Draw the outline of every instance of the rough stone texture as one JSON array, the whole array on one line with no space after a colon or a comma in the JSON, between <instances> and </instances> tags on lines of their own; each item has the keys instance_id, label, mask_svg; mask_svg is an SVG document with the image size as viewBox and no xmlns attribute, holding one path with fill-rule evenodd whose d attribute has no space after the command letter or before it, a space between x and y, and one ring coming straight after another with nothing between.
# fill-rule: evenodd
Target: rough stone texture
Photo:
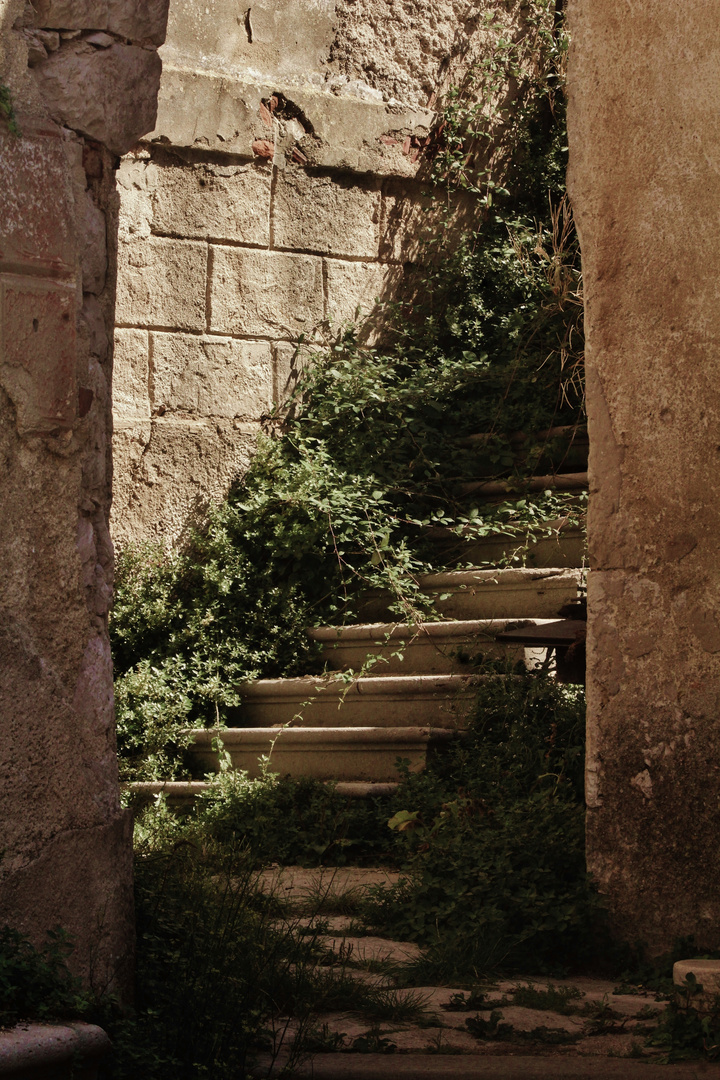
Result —
<instances>
[{"instance_id":1,"label":"rough stone texture","mask_svg":"<svg viewBox=\"0 0 720 1080\"><path fill-rule=\"evenodd\" d=\"M720 399L716 373L720 268L717 207L720 196L720 123L718 119L718 54L707 46L708 29L718 14L712 0L688 0L679 7L652 0L637 6L622 0L572 0L570 91L571 190L581 238L585 276L590 457L588 685L588 848L590 869L609 902L615 926L626 940L644 939L655 953L667 950L678 936L694 934L703 948L720 944L720 871L712 852L720 826L720 584L717 571L720 512L714 494L719 449L717 427Z\"/></svg>"},{"instance_id":2,"label":"rough stone texture","mask_svg":"<svg viewBox=\"0 0 720 1080\"><path fill-rule=\"evenodd\" d=\"M112 590L113 552L107 525L110 497L109 455L111 359L108 334L113 322L115 203L113 150L124 149L129 130L136 139L153 122L155 89L151 77L138 80L130 89L122 80L123 58L132 54L136 71L155 72L160 64L152 48L106 47L63 41L53 32L26 35L37 16L22 0L0 0L0 84L8 85L22 135L13 136L0 116L0 460L0 777L0 910L3 920L38 942L58 923L75 937L71 966L98 991L128 992L132 971L133 931L130 819L119 804L107 614ZM105 145L79 137L90 130L68 104L100 119L93 131ZM135 4L116 1L112 10L134 19ZM69 126L62 128L52 118L61 115Z\"/></svg>"},{"instance_id":3,"label":"rough stone texture","mask_svg":"<svg viewBox=\"0 0 720 1080\"><path fill-rule=\"evenodd\" d=\"M431 5L424 0L356 0L338 5L336 35L331 52L331 62L335 72L329 76L330 84L342 93L367 83L385 102L398 100L406 104L425 105L433 94L446 85L450 75L457 76L473 57L490 49L493 37L483 26L486 16L502 19L502 13L482 4L469 4L464 0L434 0Z\"/></svg>"},{"instance_id":4,"label":"rough stone texture","mask_svg":"<svg viewBox=\"0 0 720 1080\"><path fill-rule=\"evenodd\" d=\"M396 267L375 263L328 261L326 263L327 295L327 314L336 330L345 322L360 322L363 326L363 339L375 340L382 329L382 310L377 307L378 302L386 302L396 298L403 272Z\"/></svg>"},{"instance_id":5,"label":"rough stone texture","mask_svg":"<svg viewBox=\"0 0 720 1080\"><path fill-rule=\"evenodd\" d=\"M239 242L251 245L268 246L270 237L269 209L270 204L271 170L262 165L213 164L187 165L177 162L172 167L148 166L153 171L147 182L152 191L152 229L156 232L192 237Z\"/></svg>"},{"instance_id":6,"label":"rough stone texture","mask_svg":"<svg viewBox=\"0 0 720 1080\"><path fill-rule=\"evenodd\" d=\"M113 382L113 406L116 416L125 420L132 419L150 419L149 373L149 335L147 330L117 329L115 335Z\"/></svg>"},{"instance_id":7,"label":"rough stone texture","mask_svg":"<svg viewBox=\"0 0 720 1080\"><path fill-rule=\"evenodd\" d=\"M151 337L152 359L152 397L154 408L162 406L168 411L211 418L258 420L272 406L273 384L272 346L266 342L153 333Z\"/></svg>"},{"instance_id":8,"label":"rough stone texture","mask_svg":"<svg viewBox=\"0 0 720 1080\"><path fill-rule=\"evenodd\" d=\"M233 479L246 469L253 451L255 426L236 421L218 420L211 423L198 419L159 418L147 423L116 423L113 447L115 459L123 463L122 471L117 471L114 478L113 531L115 542L121 544L141 536L157 539L182 538L189 523L202 516L209 500L224 495Z\"/></svg>"},{"instance_id":9,"label":"rough stone texture","mask_svg":"<svg viewBox=\"0 0 720 1080\"><path fill-rule=\"evenodd\" d=\"M168 16L168 6L166 0L35 0L36 26L72 30L106 30L133 41L149 41L159 46L164 42Z\"/></svg>"},{"instance_id":10,"label":"rough stone texture","mask_svg":"<svg viewBox=\"0 0 720 1080\"><path fill-rule=\"evenodd\" d=\"M53 119L102 143L118 156L125 153L155 124L157 93L160 79L161 65L156 50L117 43L106 49L99 49L83 40L66 42L35 69L41 90Z\"/></svg>"},{"instance_id":11,"label":"rough stone texture","mask_svg":"<svg viewBox=\"0 0 720 1080\"><path fill-rule=\"evenodd\" d=\"M122 325L173 327L188 330L205 330L205 302L207 259L207 247L205 243L157 238L150 238L120 245L115 321Z\"/></svg>"},{"instance_id":12,"label":"rough stone texture","mask_svg":"<svg viewBox=\"0 0 720 1080\"><path fill-rule=\"evenodd\" d=\"M187 62L193 65L200 57L203 66L215 71L235 71L239 67L272 79L320 71L333 39L335 0L283 0L276 2L265 0L244 8L231 0L211 0L200 5L192 0L178 0L171 5L166 56L169 63Z\"/></svg>"},{"instance_id":13,"label":"rough stone texture","mask_svg":"<svg viewBox=\"0 0 720 1080\"><path fill-rule=\"evenodd\" d=\"M380 192L372 185L359 185L356 180L342 177L311 176L300 170L285 170L279 174L275 194L273 214L274 242L278 247L300 250L310 250L328 254L377 258L379 245Z\"/></svg>"},{"instance_id":14,"label":"rough stone texture","mask_svg":"<svg viewBox=\"0 0 720 1080\"><path fill-rule=\"evenodd\" d=\"M219 247L213 248L210 288L210 328L217 333L296 337L303 333L311 333L316 324L323 316L322 264L320 258L309 256Z\"/></svg>"}]
</instances>

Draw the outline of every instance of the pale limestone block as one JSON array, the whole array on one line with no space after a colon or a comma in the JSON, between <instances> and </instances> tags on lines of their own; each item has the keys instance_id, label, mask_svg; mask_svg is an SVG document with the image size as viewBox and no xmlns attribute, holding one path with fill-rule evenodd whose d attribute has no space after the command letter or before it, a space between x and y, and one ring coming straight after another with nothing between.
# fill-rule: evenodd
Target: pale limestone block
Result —
<instances>
[{"instance_id":1,"label":"pale limestone block","mask_svg":"<svg viewBox=\"0 0 720 1080\"><path fill-rule=\"evenodd\" d=\"M155 231L183 236L235 241L267 247L270 241L270 205L271 169L266 165L222 165L205 164L161 167L154 166L148 181L152 189L153 227Z\"/></svg>"},{"instance_id":2,"label":"pale limestone block","mask_svg":"<svg viewBox=\"0 0 720 1080\"><path fill-rule=\"evenodd\" d=\"M295 343L279 341L273 345L274 359L274 400L276 404L282 405L290 398L297 384L298 379L304 367L303 357Z\"/></svg>"},{"instance_id":3,"label":"pale limestone block","mask_svg":"<svg viewBox=\"0 0 720 1080\"><path fill-rule=\"evenodd\" d=\"M301 170L292 169L278 175L275 190L273 220L275 246L340 255L361 256L374 259L378 255L379 237L380 193L371 186L355 183L345 177L311 176Z\"/></svg>"},{"instance_id":4,"label":"pale limestone block","mask_svg":"<svg viewBox=\"0 0 720 1080\"><path fill-rule=\"evenodd\" d=\"M118 240L136 239L150 236L153 211L151 188L154 180L154 175L151 164L146 161L127 157L122 159L116 175L120 199L118 222Z\"/></svg>"},{"instance_id":5,"label":"pale limestone block","mask_svg":"<svg viewBox=\"0 0 720 1080\"><path fill-rule=\"evenodd\" d=\"M171 327L200 330L205 330L205 307L207 248L202 242L158 238L154 237L120 245L118 261L118 280L116 310L116 323L125 325Z\"/></svg>"},{"instance_id":6,"label":"pale limestone block","mask_svg":"<svg viewBox=\"0 0 720 1080\"><path fill-rule=\"evenodd\" d=\"M295 76L305 82L309 72L321 72L332 44L335 18L335 0L255 0L241 8L235 0L210 0L201 4L188 0L172 0L168 31L168 58L174 63L181 58L191 67L193 58L207 57L215 70L251 70L271 80Z\"/></svg>"},{"instance_id":7,"label":"pale limestone block","mask_svg":"<svg viewBox=\"0 0 720 1080\"><path fill-rule=\"evenodd\" d=\"M154 406L163 405L167 411L194 414L201 417L237 418L257 421L272 406L273 374L271 344L263 341L244 341L177 334L153 333L152 338L152 381Z\"/></svg>"},{"instance_id":8,"label":"pale limestone block","mask_svg":"<svg viewBox=\"0 0 720 1080\"><path fill-rule=\"evenodd\" d=\"M384 264L351 262L327 259L326 265L328 302L327 313L336 330L343 323L354 323L363 329L365 339L375 339L380 331L383 320L382 308L377 304L396 298L399 283L402 279L402 272L400 268Z\"/></svg>"},{"instance_id":9,"label":"pale limestone block","mask_svg":"<svg viewBox=\"0 0 720 1080\"><path fill-rule=\"evenodd\" d=\"M211 327L213 332L297 338L301 334L310 333L323 316L322 261L317 257L213 246L212 250L211 299Z\"/></svg>"},{"instance_id":10,"label":"pale limestone block","mask_svg":"<svg viewBox=\"0 0 720 1080\"><path fill-rule=\"evenodd\" d=\"M51 116L63 124L102 143L115 154L122 155L155 125L157 96L161 70L161 60L154 50L118 43L106 49L99 49L79 40L69 42L34 69L37 82Z\"/></svg>"},{"instance_id":11,"label":"pale limestone block","mask_svg":"<svg viewBox=\"0 0 720 1080\"><path fill-rule=\"evenodd\" d=\"M118 478L115 484L113 512L113 537L116 544L142 538L155 538L170 542L179 540L190 523L199 519L210 500L222 498L235 478L246 470L255 447L255 426L227 420L208 421L162 417L149 424L139 424L115 429L114 456Z\"/></svg>"},{"instance_id":12,"label":"pale limestone block","mask_svg":"<svg viewBox=\"0 0 720 1080\"><path fill-rule=\"evenodd\" d=\"M436 113L426 109L406 109L380 103L340 97L305 86L288 88L288 95L313 127L313 136L302 140L302 151L314 166L386 176L414 177L423 165L425 158L402 153L402 148L408 135L423 140L429 135ZM252 143L256 139L267 139L273 133L261 120L260 103L276 91L277 75L264 85L242 81L242 73L233 78L201 70L187 70L188 58L165 50L165 66L159 95L157 124L151 138L166 140L177 146L197 146L253 157ZM175 67L168 62L170 57L179 65ZM383 140L393 138L391 147Z\"/></svg>"},{"instance_id":13,"label":"pale limestone block","mask_svg":"<svg viewBox=\"0 0 720 1080\"><path fill-rule=\"evenodd\" d=\"M149 336L147 330L123 329L119 328L115 330L113 374L113 411L116 418L135 419L150 419L150 402L148 384L148 374Z\"/></svg>"}]
</instances>

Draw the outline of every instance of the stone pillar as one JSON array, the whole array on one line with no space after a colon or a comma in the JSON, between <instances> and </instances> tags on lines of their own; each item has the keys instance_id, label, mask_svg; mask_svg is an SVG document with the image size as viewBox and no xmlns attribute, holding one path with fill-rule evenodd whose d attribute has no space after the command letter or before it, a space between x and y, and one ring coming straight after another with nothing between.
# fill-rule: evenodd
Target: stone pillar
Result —
<instances>
[{"instance_id":1,"label":"stone pillar","mask_svg":"<svg viewBox=\"0 0 720 1080\"><path fill-rule=\"evenodd\" d=\"M131 970L133 923L130 820L119 804L107 614L112 587L113 554L107 526L111 491L110 433L111 340L114 321L117 217L114 173L118 158L154 124L160 65L156 50L164 35L166 4L91 0L69 4L63 0L0 0L0 267L0 850L0 919L40 941L49 928L61 924L76 940L72 966L97 990L126 990Z\"/></svg>"},{"instance_id":2,"label":"stone pillar","mask_svg":"<svg viewBox=\"0 0 720 1080\"><path fill-rule=\"evenodd\" d=\"M589 867L608 900L616 933L629 941L644 940L655 955L686 933L715 948L720 941L720 866L716 854L720 825L720 502L717 497L720 438L720 62L716 0L570 0L572 47L569 76L570 186L582 247L585 279L590 457L587 801Z\"/></svg>"}]
</instances>

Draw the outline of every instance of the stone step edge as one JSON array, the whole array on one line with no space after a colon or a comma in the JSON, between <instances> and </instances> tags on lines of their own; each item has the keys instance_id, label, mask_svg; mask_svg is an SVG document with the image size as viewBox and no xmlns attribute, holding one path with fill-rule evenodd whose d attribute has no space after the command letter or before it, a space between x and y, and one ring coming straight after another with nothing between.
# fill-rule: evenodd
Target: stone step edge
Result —
<instances>
[{"instance_id":1,"label":"stone step edge","mask_svg":"<svg viewBox=\"0 0 720 1080\"><path fill-rule=\"evenodd\" d=\"M408 675L364 676L350 680L327 676L268 679L261 679L251 683L239 683L237 689L247 702L262 700L313 699L323 695L327 697L403 697L411 699L425 698L431 695L454 695L467 693L477 686L487 683L505 680L514 676L494 675L431 674L427 675Z\"/></svg>"},{"instance_id":2,"label":"stone step edge","mask_svg":"<svg viewBox=\"0 0 720 1080\"><path fill-rule=\"evenodd\" d=\"M506 495L520 495L548 490L569 491L579 491L586 490L588 486L588 473L586 471L549 474L532 477L525 480L478 480L464 482L458 485L458 491L461 496L475 495L488 498Z\"/></svg>"},{"instance_id":3,"label":"stone step edge","mask_svg":"<svg viewBox=\"0 0 720 1080\"><path fill-rule=\"evenodd\" d=\"M146 802L164 793L169 804L192 804L200 796L219 788L218 782L210 781L133 781L122 786L123 791ZM324 785L332 784L336 793L347 798L364 799L392 795L399 789L398 782L358 781L321 781Z\"/></svg>"},{"instance_id":4,"label":"stone step edge","mask_svg":"<svg viewBox=\"0 0 720 1080\"><path fill-rule=\"evenodd\" d=\"M256 744L260 746L267 744L274 735L275 742L282 739L283 750L297 746L308 747L318 743L361 747L366 743L397 745L446 742L454 738L455 733L450 729L430 726L384 727L367 726L339 726L333 727L311 726L303 727L277 726L237 728L216 728L192 729L194 747L208 747L216 739L220 739L226 749L235 746Z\"/></svg>"},{"instance_id":5,"label":"stone step edge","mask_svg":"<svg viewBox=\"0 0 720 1080\"><path fill-rule=\"evenodd\" d=\"M507 586L511 585L523 588L534 586L539 582L550 584L556 581L562 588L563 580L573 576L579 583L586 572L581 568L552 567L548 568L519 567L513 568L502 568L473 567L460 570L447 570L418 575L416 580L421 589L428 587L434 589L471 586Z\"/></svg>"},{"instance_id":6,"label":"stone step edge","mask_svg":"<svg viewBox=\"0 0 720 1080\"><path fill-rule=\"evenodd\" d=\"M343 626L326 626L308 629L307 634L315 641L332 645L338 643L366 641L379 645L386 645L389 641L404 640L413 642L427 638L459 638L466 640L478 636L494 637L498 633L540 625L554 620L547 618L509 618L503 619L455 620L424 622L416 624L397 622L356 623Z\"/></svg>"}]
</instances>

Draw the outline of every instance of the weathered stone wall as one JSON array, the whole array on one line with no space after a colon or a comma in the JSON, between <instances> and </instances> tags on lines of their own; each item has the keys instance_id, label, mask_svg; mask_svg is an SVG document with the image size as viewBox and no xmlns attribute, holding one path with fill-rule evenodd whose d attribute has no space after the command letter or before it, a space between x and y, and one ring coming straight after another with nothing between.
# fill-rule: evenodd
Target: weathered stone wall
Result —
<instances>
[{"instance_id":1,"label":"weathered stone wall","mask_svg":"<svg viewBox=\"0 0 720 1080\"><path fill-rule=\"evenodd\" d=\"M114 397L116 478L112 530L117 541L150 537L177 540L189 518L212 497L221 495L250 459L261 416L288 392L295 343L326 319L337 325L373 308L376 298L394 299L407 264L418 256L421 231L428 226L422 187L428 164L424 149L435 119L432 107L437 93L495 40L482 16L497 9L491 2L470 9L464 0L401 3L396 0L265 0L242 10L228 0L172 0L156 129L123 163ZM515 5L500 5L496 16L517 26Z\"/></svg>"},{"instance_id":2,"label":"weathered stone wall","mask_svg":"<svg viewBox=\"0 0 720 1080\"><path fill-rule=\"evenodd\" d=\"M132 954L133 928L130 821L119 805L107 612L111 594L113 554L108 528L111 478L110 401L117 211L114 174L117 158L153 125L160 64L156 49L164 35L164 3L140 4L133 0L38 0L34 8L18 0L0 0L0 83L9 90L20 133L0 114L0 705L0 919L37 939L59 923L76 938L73 966L97 988L126 988Z\"/></svg>"},{"instance_id":3,"label":"weathered stone wall","mask_svg":"<svg viewBox=\"0 0 720 1080\"><path fill-rule=\"evenodd\" d=\"M571 192L582 245L586 293L587 381L590 439L588 734L587 780L589 866L609 901L616 930L629 941L644 940L657 954L681 935L695 934L699 944L720 944L720 870L715 852L720 826L720 516L716 480L720 446L720 226L720 51L713 35L718 13L715 0L643 0L571 0L570 129Z\"/></svg>"}]
</instances>

